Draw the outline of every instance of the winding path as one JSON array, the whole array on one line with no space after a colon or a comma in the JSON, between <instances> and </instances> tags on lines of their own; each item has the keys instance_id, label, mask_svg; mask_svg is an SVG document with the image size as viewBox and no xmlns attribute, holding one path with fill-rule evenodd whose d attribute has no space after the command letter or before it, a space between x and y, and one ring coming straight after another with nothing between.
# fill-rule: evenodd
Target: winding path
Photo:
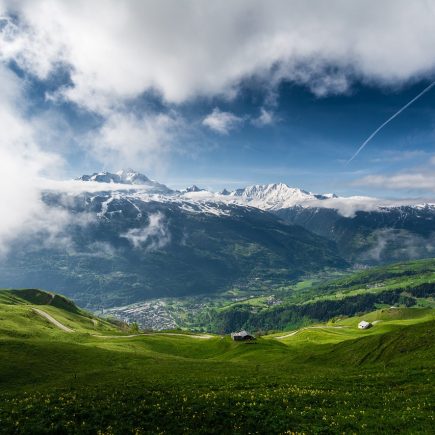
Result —
<instances>
[{"instance_id":1,"label":"winding path","mask_svg":"<svg viewBox=\"0 0 435 435\"><path fill-rule=\"evenodd\" d=\"M274 337L272 338L278 339L282 339L296 335L296 334L305 330L314 329L323 329L327 328L332 329L338 329L347 328L347 326L328 326L324 325L326 326L317 326L305 327L298 330L292 332L288 334L276 337Z\"/></svg>"},{"instance_id":2,"label":"winding path","mask_svg":"<svg viewBox=\"0 0 435 435\"><path fill-rule=\"evenodd\" d=\"M142 336L154 336L158 335L162 336L179 336L192 338L199 339L210 339L214 337L211 335L206 334L198 335L189 334L175 333L162 333L156 332L154 333L143 333L139 334L123 335L106 335L90 334L94 337L103 338L110 338L108 339L117 338L128 338Z\"/></svg>"},{"instance_id":3,"label":"winding path","mask_svg":"<svg viewBox=\"0 0 435 435\"><path fill-rule=\"evenodd\" d=\"M180 336L198 339L209 339L213 338L213 335L205 334L197 335L193 334L173 333L172 333L157 332L152 335L157 335L176 336Z\"/></svg>"},{"instance_id":4,"label":"winding path","mask_svg":"<svg viewBox=\"0 0 435 435\"><path fill-rule=\"evenodd\" d=\"M65 332L70 333L74 332L74 330L64 325L60 322L51 316L51 315L40 309L32 307L32 310L49 321L51 323L57 327Z\"/></svg>"},{"instance_id":5,"label":"winding path","mask_svg":"<svg viewBox=\"0 0 435 435\"><path fill-rule=\"evenodd\" d=\"M108 339L117 338L129 338L148 335L155 335L176 336L180 336L193 338L198 339L210 339L214 336L207 334L196 335L177 333L171 333L157 332L152 334L148 333L139 334L121 335L106 335L90 334L94 337L103 338L110 338ZM66 326L57 320L46 312L38 308L32 307L32 310L38 314L63 331L69 333L75 332L74 330ZM94 319L93 321L95 326L96 319Z\"/></svg>"}]
</instances>

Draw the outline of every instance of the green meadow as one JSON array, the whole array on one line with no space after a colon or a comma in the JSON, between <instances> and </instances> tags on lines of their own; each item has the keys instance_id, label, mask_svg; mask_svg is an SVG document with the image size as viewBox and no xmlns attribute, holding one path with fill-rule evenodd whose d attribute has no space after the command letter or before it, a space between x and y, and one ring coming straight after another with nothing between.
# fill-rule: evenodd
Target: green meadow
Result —
<instances>
[{"instance_id":1,"label":"green meadow","mask_svg":"<svg viewBox=\"0 0 435 435\"><path fill-rule=\"evenodd\" d=\"M63 298L38 291L6 291L0 291L0 432L5 434L72 433L106 434L151 433L323 433L433 433L434 312L429 308L385 308L360 317L347 318L296 330L258 337L254 342L233 342L230 337L174 331L143 334L107 320L99 319L79 309ZM41 309L74 332L65 332L33 309ZM358 330L357 324L361 318L376 322L370 330Z\"/></svg>"}]
</instances>

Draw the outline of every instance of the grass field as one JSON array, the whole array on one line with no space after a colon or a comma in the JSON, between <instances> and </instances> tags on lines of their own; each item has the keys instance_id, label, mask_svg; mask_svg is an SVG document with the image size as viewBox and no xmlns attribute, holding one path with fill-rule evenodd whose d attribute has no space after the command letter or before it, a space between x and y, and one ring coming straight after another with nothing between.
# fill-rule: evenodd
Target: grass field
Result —
<instances>
[{"instance_id":1,"label":"grass field","mask_svg":"<svg viewBox=\"0 0 435 435\"><path fill-rule=\"evenodd\" d=\"M346 319L305 329L282 339L279 334L260 337L252 344L232 342L228 336L192 335L177 332L134 334L68 305L61 308L40 303L27 295L27 300L19 297L20 293L3 291L0 295L0 433L20 433L293 433L431 433L433 426L433 399L434 323L432 310L415 308L378 311L363 317L377 322L371 330L361 331L356 328L359 318ZM38 307L75 332L67 334L32 309Z\"/></svg>"}]
</instances>

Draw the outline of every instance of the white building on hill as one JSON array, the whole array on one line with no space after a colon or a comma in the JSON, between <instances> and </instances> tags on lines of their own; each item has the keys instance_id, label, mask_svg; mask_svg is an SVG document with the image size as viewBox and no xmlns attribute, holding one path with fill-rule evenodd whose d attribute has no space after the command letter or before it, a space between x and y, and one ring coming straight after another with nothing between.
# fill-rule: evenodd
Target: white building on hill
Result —
<instances>
[{"instance_id":1,"label":"white building on hill","mask_svg":"<svg viewBox=\"0 0 435 435\"><path fill-rule=\"evenodd\" d=\"M364 321L359 322L358 327L360 329L368 329L373 326L372 323L368 322L363 320Z\"/></svg>"}]
</instances>

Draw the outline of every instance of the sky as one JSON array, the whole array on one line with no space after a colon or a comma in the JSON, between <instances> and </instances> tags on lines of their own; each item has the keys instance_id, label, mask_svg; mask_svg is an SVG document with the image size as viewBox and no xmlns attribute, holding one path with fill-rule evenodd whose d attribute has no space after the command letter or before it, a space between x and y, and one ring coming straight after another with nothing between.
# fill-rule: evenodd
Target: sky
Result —
<instances>
[{"instance_id":1,"label":"sky","mask_svg":"<svg viewBox=\"0 0 435 435\"><path fill-rule=\"evenodd\" d=\"M39 190L37 180L74 178L82 174L130 167L176 189L195 184L213 190L232 189L252 184L282 182L314 192L334 192L340 195L366 195L389 198L421 198L433 200L435 192L435 86L382 129L351 162L347 162L372 132L435 80L435 2L427 0L301 1L232 0L217 2L165 0L100 0L71 2L51 0L0 0L0 169L6 182L0 188L2 202L18 212L2 220L7 232L17 227L16 214L38 208Z\"/></svg>"}]
</instances>

